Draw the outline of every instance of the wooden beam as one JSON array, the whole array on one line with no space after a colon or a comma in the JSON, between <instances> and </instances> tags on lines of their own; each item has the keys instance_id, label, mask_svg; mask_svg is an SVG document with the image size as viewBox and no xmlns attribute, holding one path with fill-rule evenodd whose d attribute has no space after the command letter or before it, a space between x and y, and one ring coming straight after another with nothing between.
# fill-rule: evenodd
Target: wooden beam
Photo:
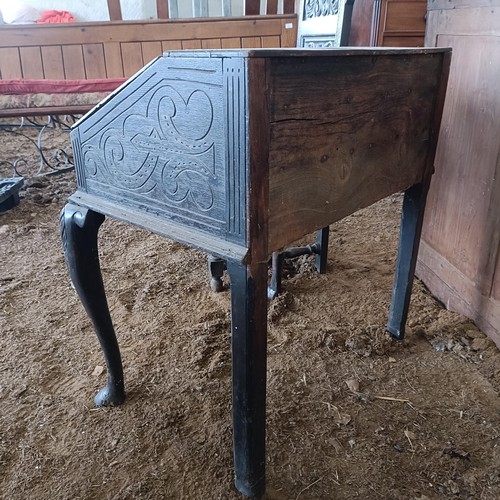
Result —
<instances>
[{"instance_id":1,"label":"wooden beam","mask_svg":"<svg viewBox=\"0 0 500 500\"><path fill-rule=\"evenodd\" d=\"M295 0L283 0L283 12L284 14L288 14L295 13Z\"/></svg>"},{"instance_id":2,"label":"wooden beam","mask_svg":"<svg viewBox=\"0 0 500 500\"><path fill-rule=\"evenodd\" d=\"M260 13L260 0L246 0L245 3L245 15L259 15Z\"/></svg>"},{"instance_id":3,"label":"wooden beam","mask_svg":"<svg viewBox=\"0 0 500 500\"><path fill-rule=\"evenodd\" d=\"M109 17L111 21L118 21L122 20L122 14L121 9L120 0L107 0Z\"/></svg>"},{"instance_id":4,"label":"wooden beam","mask_svg":"<svg viewBox=\"0 0 500 500\"><path fill-rule=\"evenodd\" d=\"M158 0L156 1L157 9L157 18L160 19L169 19L169 4L168 0Z\"/></svg>"},{"instance_id":5,"label":"wooden beam","mask_svg":"<svg viewBox=\"0 0 500 500\"><path fill-rule=\"evenodd\" d=\"M278 0L267 0L267 4L266 13L269 14L277 14L278 10Z\"/></svg>"}]
</instances>

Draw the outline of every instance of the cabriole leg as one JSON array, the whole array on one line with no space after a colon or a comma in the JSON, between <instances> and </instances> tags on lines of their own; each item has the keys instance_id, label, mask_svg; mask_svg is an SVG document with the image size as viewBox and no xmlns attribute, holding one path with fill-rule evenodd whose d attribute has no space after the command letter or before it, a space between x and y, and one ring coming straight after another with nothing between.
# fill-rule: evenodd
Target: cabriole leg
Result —
<instances>
[{"instance_id":1,"label":"cabriole leg","mask_svg":"<svg viewBox=\"0 0 500 500\"><path fill-rule=\"evenodd\" d=\"M387 329L392 336L399 340L404 339L405 327L408 313L421 233L424 211L428 188L422 183L418 183L406 190L404 196L401 220L399 243L392 297L388 320Z\"/></svg>"},{"instance_id":2,"label":"cabriole leg","mask_svg":"<svg viewBox=\"0 0 500 500\"><path fill-rule=\"evenodd\" d=\"M122 404L125 397L122 362L116 337L113 327L105 294L99 262L97 243L98 229L104 220L104 216L91 210L71 204L67 204L61 213L61 233L66 261L72 282L86 311L92 322L105 356L108 372L108 381L107 386L100 390L94 400L97 406L114 405Z\"/></svg>"},{"instance_id":3,"label":"cabriole leg","mask_svg":"<svg viewBox=\"0 0 500 500\"><path fill-rule=\"evenodd\" d=\"M228 261L227 265L231 282L232 346L233 421L233 431L235 482L236 488L245 495L252 497L261 497L265 490L265 434L266 412L267 300L266 292L267 284L267 262L250 267L238 262Z\"/></svg>"}]
</instances>

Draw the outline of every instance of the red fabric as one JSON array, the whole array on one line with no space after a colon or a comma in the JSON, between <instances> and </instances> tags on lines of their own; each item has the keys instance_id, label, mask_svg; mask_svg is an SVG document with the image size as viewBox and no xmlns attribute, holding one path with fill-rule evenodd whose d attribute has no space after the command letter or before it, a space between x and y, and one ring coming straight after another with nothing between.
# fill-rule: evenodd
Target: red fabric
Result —
<instances>
[{"instance_id":1,"label":"red fabric","mask_svg":"<svg viewBox=\"0 0 500 500\"><path fill-rule=\"evenodd\" d=\"M49 10L43 12L41 18L35 22L40 24L51 23L68 23L77 21L70 12L66 11Z\"/></svg>"},{"instance_id":2,"label":"red fabric","mask_svg":"<svg viewBox=\"0 0 500 500\"><path fill-rule=\"evenodd\" d=\"M0 94L15 95L44 93L48 94L71 93L100 92L112 91L127 80L124 78L117 78L113 79L91 80L0 80Z\"/></svg>"}]
</instances>

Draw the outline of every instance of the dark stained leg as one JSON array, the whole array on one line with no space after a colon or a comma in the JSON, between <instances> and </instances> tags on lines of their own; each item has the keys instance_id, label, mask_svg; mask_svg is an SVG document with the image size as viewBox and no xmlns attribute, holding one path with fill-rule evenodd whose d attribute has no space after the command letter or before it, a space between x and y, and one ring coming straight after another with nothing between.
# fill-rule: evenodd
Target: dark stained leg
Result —
<instances>
[{"instance_id":1,"label":"dark stained leg","mask_svg":"<svg viewBox=\"0 0 500 500\"><path fill-rule=\"evenodd\" d=\"M317 231L316 236L316 243L301 247L292 247L280 252L274 252L272 256L272 271L271 282L268 288L268 298L273 299L281 293L282 274L283 264L285 259L298 257L302 255L310 255L315 254L316 258L315 263L317 271L321 274L326 273L327 269L328 246L329 234L329 226Z\"/></svg>"},{"instance_id":2,"label":"dark stained leg","mask_svg":"<svg viewBox=\"0 0 500 500\"><path fill-rule=\"evenodd\" d=\"M209 270L211 277L210 285L211 289L215 292L219 292L223 291L224 287L222 279L223 273L226 268L226 264L224 260L218 257L212 255L208 255L208 264Z\"/></svg>"},{"instance_id":3,"label":"dark stained leg","mask_svg":"<svg viewBox=\"0 0 500 500\"><path fill-rule=\"evenodd\" d=\"M399 243L392 297L388 320L387 329L392 336L399 340L404 339L405 328L410 300L421 232L425 205L428 188L426 184L419 183L406 190L404 197L401 220Z\"/></svg>"},{"instance_id":4,"label":"dark stained leg","mask_svg":"<svg viewBox=\"0 0 500 500\"><path fill-rule=\"evenodd\" d=\"M325 274L327 270L328 247L329 235L329 227L327 226L317 231L316 236L317 234L316 245L319 247L316 256L316 263L315 261L317 271L321 274Z\"/></svg>"},{"instance_id":5,"label":"dark stained leg","mask_svg":"<svg viewBox=\"0 0 500 500\"><path fill-rule=\"evenodd\" d=\"M281 291L282 275L284 255L282 252L273 252L272 257L272 272L271 279L270 283L268 287L268 299L273 300Z\"/></svg>"},{"instance_id":6,"label":"dark stained leg","mask_svg":"<svg viewBox=\"0 0 500 500\"><path fill-rule=\"evenodd\" d=\"M108 381L107 386L100 390L94 399L96 406L115 405L121 404L125 399L123 372L122 364L118 345L110 316L100 269L97 245L97 234L100 226L104 220L104 216L91 210L71 204L67 204L61 213L61 233L66 261L72 282L86 311L92 322L105 356L108 372Z\"/></svg>"},{"instance_id":7,"label":"dark stained leg","mask_svg":"<svg viewBox=\"0 0 500 500\"><path fill-rule=\"evenodd\" d=\"M267 298L266 294L267 280L267 262L249 267L238 262L228 260L227 265L231 282L232 344L233 423L233 432L235 483L236 487L242 494L252 497L261 497L265 490L265 445L266 399Z\"/></svg>"}]
</instances>

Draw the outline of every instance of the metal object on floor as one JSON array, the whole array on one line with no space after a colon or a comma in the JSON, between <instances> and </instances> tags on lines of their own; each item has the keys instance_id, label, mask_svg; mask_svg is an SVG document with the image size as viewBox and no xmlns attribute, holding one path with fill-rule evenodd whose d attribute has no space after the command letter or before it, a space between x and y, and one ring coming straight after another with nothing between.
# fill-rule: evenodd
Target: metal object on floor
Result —
<instances>
[{"instance_id":1,"label":"metal object on floor","mask_svg":"<svg viewBox=\"0 0 500 500\"><path fill-rule=\"evenodd\" d=\"M19 196L19 191L22 186L24 182L24 178L20 177L15 177L11 178L0 179L0 213L8 210L19 204L20 199Z\"/></svg>"},{"instance_id":2,"label":"metal object on floor","mask_svg":"<svg viewBox=\"0 0 500 500\"><path fill-rule=\"evenodd\" d=\"M29 152L24 150L18 152L18 156L14 159L0 159L0 166L7 166L14 176L30 177L64 172L74 168L71 146L69 139L70 126L77 120L73 115L62 116L34 117L21 117L19 123L0 123L0 131L20 137L26 145L36 152L37 160L31 160ZM47 149L41 143L46 139L48 134L55 131L68 132L68 140L67 147Z\"/></svg>"}]
</instances>

